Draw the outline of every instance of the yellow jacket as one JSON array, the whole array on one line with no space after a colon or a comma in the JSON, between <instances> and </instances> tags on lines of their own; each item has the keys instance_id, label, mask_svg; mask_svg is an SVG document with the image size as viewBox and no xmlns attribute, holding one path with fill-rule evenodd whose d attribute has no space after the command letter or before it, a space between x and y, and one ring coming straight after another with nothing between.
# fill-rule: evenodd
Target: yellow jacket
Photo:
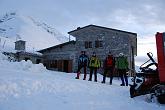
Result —
<instances>
[{"instance_id":1,"label":"yellow jacket","mask_svg":"<svg viewBox=\"0 0 165 110\"><path fill-rule=\"evenodd\" d=\"M90 58L89 67L95 67L99 68L101 64L100 65L100 60L96 57L93 56Z\"/></svg>"}]
</instances>

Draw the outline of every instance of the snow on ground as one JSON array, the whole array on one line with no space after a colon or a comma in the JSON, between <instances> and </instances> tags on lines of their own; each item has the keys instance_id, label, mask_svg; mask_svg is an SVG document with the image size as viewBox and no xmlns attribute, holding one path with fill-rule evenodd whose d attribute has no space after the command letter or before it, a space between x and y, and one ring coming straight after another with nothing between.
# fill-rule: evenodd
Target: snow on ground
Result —
<instances>
[{"instance_id":1,"label":"snow on ground","mask_svg":"<svg viewBox=\"0 0 165 110\"><path fill-rule=\"evenodd\" d=\"M74 79L75 75L74 73L66 73L53 71L49 71L45 69L42 64L37 65L32 64L30 61L26 62L25 61L19 62L8 62L6 57L0 54L0 110L122 110L120 109L127 110L165 110L165 105L159 105L156 101L148 103L146 100L146 96L142 96L134 98L129 98L129 87L123 87L119 86L121 81L117 78L113 80L113 85L108 85L109 78L107 80L107 84L100 84L102 77L103 76L99 75L99 82L91 82L82 80L82 79L78 80Z\"/></svg>"}]
</instances>

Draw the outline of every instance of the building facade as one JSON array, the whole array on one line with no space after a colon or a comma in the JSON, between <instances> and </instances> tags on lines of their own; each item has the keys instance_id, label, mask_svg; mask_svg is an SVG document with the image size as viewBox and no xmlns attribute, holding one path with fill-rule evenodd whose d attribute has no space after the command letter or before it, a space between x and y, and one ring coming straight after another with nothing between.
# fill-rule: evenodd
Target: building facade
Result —
<instances>
[{"instance_id":1,"label":"building facade","mask_svg":"<svg viewBox=\"0 0 165 110\"><path fill-rule=\"evenodd\" d=\"M137 54L137 35L136 33L128 32L120 30L103 27L94 25L89 25L81 28L80 27L75 30L68 32L69 35L75 37L77 41L72 41L68 42L55 46L45 49L38 51L43 54L44 60L44 65L48 68L61 71L70 72L76 72L77 68L77 64L79 55L80 55L81 51L86 51L86 52L89 57L91 56L94 51L100 59L103 65L103 61L106 57L109 52L110 52L116 57L118 57L119 53L123 52L125 56L127 56L129 64L129 68L133 70L134 70L134 58Z\"/></svg>"},{"instance_id":2,"label":"building facade","mask_svg":"<svg viewBox=\"0 0 165 110\"><path fill-rule=\"evenodd\" d=\"M25 61L29 60L34 64L44 63L43 62L43 57L41 53L33 52L26 52L25 48L26 50L26 42L22 40L19 40L15 42L15 52L3 52L4 55L8 56L9 61L10 60L19 61L25 60Z\"/></svg>"},{"instance_id":3,"label":"building facade","mask_svg":"<svg viewBox=\"0 0 165 110\"><path fill-rule=\"evenodd\" d=\"M77 42L73 41L71 41L58 45L48 48L38 51L39 52L43 54L44 62L43 60L44 65L48 68L47 69L59 71L68 72L73 72L75 70L74 65L76 63L75 58L76 51L75 48L75 43Z\"/></svg>"}]
</instances>

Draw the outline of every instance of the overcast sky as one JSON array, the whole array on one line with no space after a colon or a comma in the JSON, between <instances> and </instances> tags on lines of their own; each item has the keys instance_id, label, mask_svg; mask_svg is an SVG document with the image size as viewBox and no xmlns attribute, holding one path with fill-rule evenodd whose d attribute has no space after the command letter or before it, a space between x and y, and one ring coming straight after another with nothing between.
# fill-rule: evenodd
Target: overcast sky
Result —
<instances>
[{"instance_id":1,"label":"overcast sky","mask_svg":"<svg viewBox=\"0 0 165 110\"><path fill-rule=\"evenodd\" d=\"M138 33L138 55L141 56L148 51L152 51L152 52L156 53L155 44L155 40L154 35L155 37L156 32L165 32L165 0L0 0L0 14L2 15L7 12L15 11L21 15L30 16L38 20L46 23L52 26L65 35L70 31L75 29L78 27L82 27L91 24L112 28Z\"/></svg>"}]
</instances>

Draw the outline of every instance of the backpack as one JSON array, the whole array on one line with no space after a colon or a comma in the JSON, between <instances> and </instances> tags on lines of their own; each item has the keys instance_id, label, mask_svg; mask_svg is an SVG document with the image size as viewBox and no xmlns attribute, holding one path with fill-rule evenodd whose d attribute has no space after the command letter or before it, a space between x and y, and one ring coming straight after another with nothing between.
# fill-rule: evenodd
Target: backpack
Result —
<instances>
[{"instance_id":1,"label":"backpack","mask_svg":"<svg viewBox=\"0 0 165 110\"><path fill-rule=\"evenodd\" d=\"M106 59L106 63L108 67L113 66L113 57L110 57Z\"/></svg>"},{"instance_id":2,"label":"backpack","mask_svg":"<svg viewBox=\"0 0 165 110\"><path fill-rule=\"evenodd\" d=\"M100 62L98 58L96 57L92 57L90 58L89 67L98 67L96 68L100 67Z\"/></svg>"},{"instance_id":3,"label":"backpack","mask_svg":"<svg viewBox=\"0 0 165 110\"><path fill-rule=\"evenodd\" d=\"M94 64L95 63L95 59L92 59L91 62L91 64Z\"/></svg>"}]
</instances>

